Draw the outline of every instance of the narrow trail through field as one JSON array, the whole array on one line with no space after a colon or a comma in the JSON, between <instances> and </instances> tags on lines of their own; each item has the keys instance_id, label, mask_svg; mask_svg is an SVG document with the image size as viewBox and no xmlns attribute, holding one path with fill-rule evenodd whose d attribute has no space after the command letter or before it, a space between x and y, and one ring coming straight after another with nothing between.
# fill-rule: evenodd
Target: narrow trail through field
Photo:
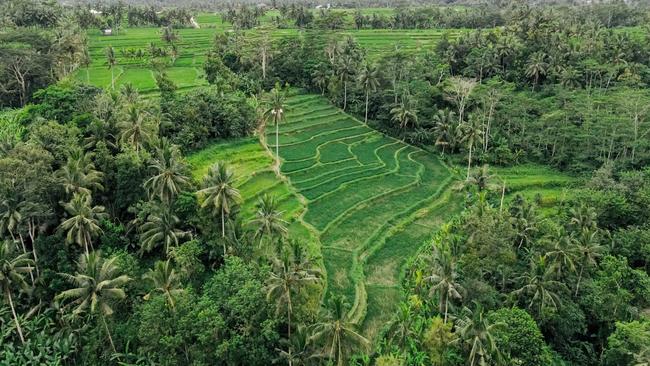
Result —
<instances>
[{"instance_id":1,"label":"narrow trail through field","mask_svg":"<svg viewBox=\"0 0 650 366\"><path fill-rule=\"evenodd\" d=\"M373 340L390 318L401 298L400 282L404 265L435 232L439 226L460 209L460 200L456 199L449 188L452 180L452 175L445 165L432 154L379 133L333 106L324 98L318 95L299 95L290 98L286 121L280 128L279 144L281 161L281 173L288 178L290 183L307 201L303 219L318 232L327 275L327 296L334 294L345 295L352 306L349 314L362 328L366 336ZM269 130L266 140L271 151L275 151L275 135Z\"/></svg>"}]
</instances>

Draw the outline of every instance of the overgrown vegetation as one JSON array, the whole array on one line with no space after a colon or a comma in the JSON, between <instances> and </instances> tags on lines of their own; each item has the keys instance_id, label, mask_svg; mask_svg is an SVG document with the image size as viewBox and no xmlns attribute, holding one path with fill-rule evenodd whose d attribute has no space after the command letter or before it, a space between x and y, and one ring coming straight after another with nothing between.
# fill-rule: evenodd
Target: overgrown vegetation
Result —
<instances>
[{"instance_id":1,"label":"overgrown vegetation","mask_svg":"<svg viewBox=\"0 0 650 366\"><path fill-rule=\"evenodd\" d=\"M232 3L218 14L196 13L188 7L159 9L118 3L72 6L37 0L9 0L0 7L0 364L41 365L270 365L642 365L648 363L650 336L650 211L650 121L649 117L647 8L635 4L528 5L518 2L477 6L401 6L395 9L322 7L287 1L266 7Z\"/></svg>"}]
</instances>

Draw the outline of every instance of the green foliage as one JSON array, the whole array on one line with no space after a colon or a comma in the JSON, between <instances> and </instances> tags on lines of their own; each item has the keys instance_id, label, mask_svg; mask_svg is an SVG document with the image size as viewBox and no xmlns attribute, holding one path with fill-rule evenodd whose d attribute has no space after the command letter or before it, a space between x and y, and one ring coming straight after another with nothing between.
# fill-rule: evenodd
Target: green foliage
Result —
<instances>
[{"instance_id":1,"label":"green foliage","mask_svg":"<svg viewBox=\"0 0 650 366\"><path fill-rule=\"evenodd\" d=\"M55 322L52 310L29 318L22 318L21 323L28 338L26 344L20 344L19 340L3 332L0 344L0 363L8 365L42 366L53 366L72 363L80 346L77 340L73 335L61 330ZM11 316L8 308L1 308L0 313L0 324L11 324Z\"/></svg>"},{"instance_id":2,"label":"green foliage","mask_svg":"<svg viewBox=\"0 0 650 366\"><path fill-rule=\"evenodd\" d=\"M252 365L266 365L275 357L274 347L279 337L276 330L277 322L271 315L275 312L266 301L263 289L267 271L258 269L255 265L245 263L237 257L227 258L225 266L205 283L203 291L203 300L208 301L214 305L224 319L226 325L217 356L225 364L233 362L242 362Z\"/></svg>"},{"instance_id":3,"label":"green foliage","mask_svg":"<svg viewBox=\"0 0 650 366\"><path fill-rule=\"evenodd\" d=\"M168 111L170 121L186 121L182 123L174 123L167 132L173 142L188 150L204 147L210 141L216 139L237 138L246 136L252 132L256 122L255 111L247 102L245 97L235 94L223 95L217 88L206 88L193 91L185 95L179 96L167 106L162 107ZM188 120L186 116L193 117Z\"/></svg>"},{"instance_id":4,"label":"green foliage","mask_svg":"<svg viewBox=\"0 0 650 366\"><path fill-rule=\"evenodd\" d=\"M33 94L34 102L38 104L36 112L42 117L49 120L54 120L64 125L76 116L89 111L92 107L92 102L96 95L100 93L100 89L92 86L70 83L59 83L40 90Z\"/></svg>"},{"instance_id":5,"label":"green foliage","mask_svg":"<svg viewBox=\"0 0 650 366\"><path fill-rule=\"evenodd\" d=\"M650 342L650 323L646 319L641 321L623 322L617 322L615 331L607 338L607 345L603 357L603 365L631 365L635 364L635 356L640 354L647 349Z\"/></svg>"},{"instance_id":6,"label":"green foliage","mask_svg":"<svg viewBox=\"0 0 650 366\"><path fill-rule=\"evenodd\" d=\"M488 319L494 323L505 323L503 327L497 329L495 337L498 347L507 360L507 364L526 365L548 365L550 362L550 355L541 333L533 318L526 311L516 308L503 308L492 312L488 313Z\"/></svg>"}]
</instances>

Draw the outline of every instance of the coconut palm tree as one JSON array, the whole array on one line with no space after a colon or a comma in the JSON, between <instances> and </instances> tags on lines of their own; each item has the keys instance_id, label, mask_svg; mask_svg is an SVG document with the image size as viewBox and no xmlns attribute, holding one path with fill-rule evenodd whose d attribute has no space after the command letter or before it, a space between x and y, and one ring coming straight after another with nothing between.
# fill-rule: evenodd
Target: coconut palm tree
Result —
<instances>
[{"instance_id":1,"label":"coconut palm tree","mask_svg":"<svg viewBox=\"0 0 650 366\"><path fill-rule=\"evenodd\" d=\"M9 187L3 192L4 196L0 201L0 236L8 232L13 242L20 242L23 253L27 253L27 248L22 233L26 223L32 233L30 224L33 223L30 217L36 214L31 210L35 208L35 204L26 200L23 192L16 187L14 182L11 182ZM33 285L34 283L34 275L30 270L30 278ZM37 207L45 213L48 210L40 205ZM35 245L32 245L33 249L34 259L36 259Z\"/></svg>"},{"instance_id":2,"label":"coconut palm tree","mask_svg":"<svg viewBox=\"0 0 650 366\"><path fill-rule=\"evenodd\" d=\"M233 173L225 163L218 162L212 166L204 178L202 183L203 189L199 190L197 194L204 197L200 207L205 208L209 207L220 214L221 218L222 234L223 239L226 235L225 227L226 221L226 217L241 198L239 191L234 186L235 179ZM224 239L223 249L226 256L226 244Z\"/></svg>"},{"instance_id":3,"label":"coconut palm tree","mask_svg":"<svg viewBox=\"0 0 650 366\"><path fill-rule=\"evenodd\" d=\"M120 270L116 263L117 257L112 257L108 259L103 258L100 251L95 251L90 253L81 254L75 275L63 273L61 274L74 288L63 291L55 297L55 301L73 300L64 307L74 306L73 315L79 315L84 312L88 312L91 316L96 315L101 319L110 342L113 352L117 352L105 318L113 314L112 302L124 299L126 294L122 287L131 280L128 276L119 274Z\"/></svg>"},{"instance_id":4,"label":"coconut palm tree","mask_svg":"<svg viewBox=\"0 0 650 366\"><path fill-rule=\"evenodd\" d=\"M300 264L295 262L286 252L282 259L275 259L273 265L273 269L267 281L267 285L266 289L268 302L272 300L276 303L276 311L279 313L286 309L287 319L287 327L288 339L291 339L291 323L293 311L293 295L299 293L304 286L318 281L318 277L309 269L302 268Z\"/></svg>"},{"instance_id":5,"label":"coconut palm tree","mask_svg":"<svg viewBox=\"0 0 650 366\"><path fill-rule=\"evenodd\" d=\"M24 205L24 201L23 196L15 186L14 183L9 183L13 186L3 192L3 196L0 200L0 234L3 235L8 232L13 240L16 241L16 235L19 225L23 220L22 209Z\"/></svg>"},{"instance_id":6,"label":"coconut palm tree","mask_svg":"<svg viewBox=\"0 0 650 366\"><path fill-rule=\"evenodd\" d=\"M174 44L174 42L179 40L179 36L178 35L173 29L171 26L167 26L161 29L161 40L169 44Z\"/></svg>"},{"instance_id":7,"label":"coconut palm tree","mask_svg":"<svg viewBox=\"0 0 650 366\"><path fill-rule=\"evenodd\" d=\"M457 136L456 129L456 119L454 111L442 110L438 110L433 117L434 127L434 132L436 136L435 146L442 146L443 155L447 146L453 151L456 146L456 140Z\"/></svg>"},{"instance_id":8,"label":"coconut palm tree","mask_svg":"<svg viewBox=\"0 0 650 366\"><path fill-rule=\"evenodd\" d=\"M360 349L365 350L369 347L369 341L356 331L356 325L350 322L344 296L332 296L328 302L329 308L323 319L314 325L312 334L309 338L311 342L322 346L322 356L330 360L338 366L344 366L348 358L353 352Z\"/></svg>"},{"instance_id":9,"label":"coconut palm tree","mask_svg":"<svg viewBox=\"0 0 650 366\"><path fill-rule=\"evenodd\" d=\"M568 88L575 89L580 87L581 85L582 74L579 71L572 67L568 67L563 70L560 75L560 82L563 87Z\"/></svg>"},{"instance_id":10,"label":"coconut palm tree","mask_svg":"<svg viewBox=\"0 0 650 366\"><path fill-rule=\"evenodd\" d=\"M99 221L108 217L103 206L92 206L92 196L85 194L75 193L70 202L64 204L63 207L70 217L62 222L58 228L67 232L66 239L66 243L76 243L84 248L87 255L89 252L88 246L92 247L92 239L103 232L99 225Z\"/></svg>"},{"instance_id":11,"label":"coconut palm tree","mask_svg":"<svg viewBox=\"0 0 650 366\"><path fill-rule=\"evenodd\" d=\"M345 55L341 59L337 66L337 72L341 82L343 83L344 91L344 99L343 110L346 110L347 106L347 96L348 84L349 80L355 76L357 64L354 58L350 55Z\"/></svg>"},{"instance_id":12,"label":"coconut palm tree","mask_svg":"<svg viewBox=\"0 0 650 366\"><path fill-rule=\"evenodd\" d=\"M158 207L148 216L147 221L141 226L140 230L142 233L140 237L141 253L145 252L149 252L162 243L165 253L169 253L170 248L178 246L179 240L185 237L187 233L177 228L180 222L177 216L174 215L170 205L163 204Z\"/></svg>"},{"instance_id":13,"label":"coconut palm tree","mask_svg":"<svg viewBox=\"0 0 650 366\"><path fill-rule=\"evenodd\" d=\"M278 210L278 203L273 195L264 194L259 200L257 204L257 210L255 215L255 219L251 220L251 224L255 229L254 234L254 238L260 242L265 236L270 239L287 236L285 235L289 232L287 228L288 224L282 217L283 212Z\"/></svg>"},{"instance_id":14,"label":"coconut palm tree","mask_svg":"<svg viewBox=\"0 0 650 366\"><path fill-rule=\"evenodd\" d=\"M124 83L121 87L119 93L123 98L123 100L130 104L135 104L139 102L140 100L140 96L137 88L130 82L126 83Z\"/></svg>"},{"instance_id":15,"label":"coconut palm tree","mask_svg":"<svg viewBox=\"0 0 650 366\"><path fill-rule=\"evenodd\" d=\"M393 122L398 123L400 129L404 129L411 125L416 125L418 122L418 117L417 115L418 111L415 104L409 96L405 94L399 104L390 110L391 120Z\"/></svg>"},{"instance_id":16,"label":"coconut palm tree","mask_svg":"<svg viewBox=\"0 0 650 366\"><path fill-rule=\"evenodd\" d=\"M105 49L105 54L107 61L108 68L110 69L111 73L111 89L115 89L114 69L117 64L117 60L114 48L110 46Z\"/></svg>"},{"instance_id":17,"label":"coconut palm tree","mask_svg":"<svg viewBox=\"0 0 650 366\"><path fill-rule=\"evenodd\" d=\"M497 346L495 334L497 330L506 324L500 323L491 323L484 315L482 308L479 306L473 311L464 307L463 316L457 320L457 328L461 339L469 352L468 359L468 366L480 365L498 364L501 357L500 351Z\"/></svg>"},{"instance_id":18,"label":"coconut palm tree","mask_svg":"<svg viewBox=\"0 0 650 366\"><path fill-rule=\"evenodd\" d=\"M576 260L580 269L579 269L575 292L574 296L577 296L580 288L581 281L585 268L597 266L597 261L603 254L605 247L598 243L597 232L596 230L591 230L584 228L576 240Z\"/></svg>"},{"instance_id":19,"label":"coconut palm tree","mask_svg":"<svg viewBox=\"0 0 650 366\"><path fill-rule=\"evenodd\" d=\"M259 58L261 63L262 73L262 80L266 80L266 73L268 62L272 55L271 50L272 52L272 46L268 34L264 33L260 39L256 49L259 53Z\"/></svg>"},{"instance_id":20,"label":"coconut palm tree","mask_svg":"<svg viewBox=\"0 0 650 366\"><path fill-rule=\"evenodd\" d=\"M546 62L547 56L544 52L536 52L530 56L526 66L526 76L533 79L533 86L532 91L538 85L540 78L544 77L547 73L549 65L547 61Z\"/></svg>"},{"instance_id":21,"label":"coconut palm tree","mask_svg":"<svg viewBox=\"0 0 650 366\"><path fill-rule=\"evenodd\" d=\"M433 252L431 259L431 273L426 279L433 284L430 290L430 297L438 293L439 301L439 311L444 314L444 323L447 323L449 304L450 299L462 299L461 293L463 289L462 285L458 282L459 275L456 269L456 264L449 248L443 244L434 245Z\"/></svg>"},{"instance_id":22,"label":"coconut palm tree","mask_svg":"<svg viewBox=\"0 0 650 366\"><path fill-rule=\"evenodd\" d=\"M16 329L22 344L26 342L17 315L13 301L12 292L16 287L26 290L29 288L24 278L24 274L31 272L34 262L30 259L28 253L24 253L20 254L16 253L16 246L12 243L8 241L2 241L0 244L0 289L11 310Z\"/></svg>"},{"instance_id":23,"label":"coconut palm tree","mask_svg":"<svg viewBox=\"0 0 650 366\"><path fill-rule=\"evenodd\" d=\"M319 64L314 70L312 74L312 81L320 90L322 95L324 95L330 76L323 64Z\"/></svg>"},{"instance_id":24,"label":"coconut palm tree","mask_svg":"<svg viewBox=\"0 0 650 366\"><path fill-rule=\"evenodd\" d=\"M85 153L81 148L76 148L69 151L66 164L61 167L56 173L56 177L59 179L67 195L78 193L85 194L91 194L93 190L103 190L103 185L101 184L103 177L103 173L97 170L92 160L92 153Z\"/></svg>"},{"instance_id":25,"label":"coconut palm tree","mask_svg":"<svg viewBox=\"0 0 650 366\"><path fill-rule=\"evenodd\" d=\"M470 177L466 181L462 182L459 188L469 189L472 187L476 187L476 190L480 193L494 189L498 186L492 183L494 176L490 172L487 163L480 168L471 173Z\"/></svg>"},{"instance_id":26,"label":"coconut palm tree","mask_svg":"<svg viewBox=\"0 0 650 366\"><path fill-rule=\"evenodd\" d=\"M510 221L517 234L517 249L521 249L522 246L525 246L532 241L533 237L537 232L540 219L535 209L535 205L527 202L521 194L517 193L512 201L510 205L509 212L511 217Z\"/></svg>"},{"instance_id":27,"label":"coconut palm tree","mask_svg":"<svg viewBox=\"0 0 650 366\"><path fill-rule=\"evenodd\" d=\"M513 291L513 295L523 296L528 303L527 307L532 309L536 305L535 310L541 315L544 308L548 308L557 309L561 303L560 299L556 291L564 285L560 282L552 280L553 274L546 262L545 257L540 257L536 260L531 257L530 268L529 272L518 278L519 282L523 285L517 290Z\"/></svg>"},{"instance_id":28,"label":"coconut palm tree","mask_svg":"<svg viewBox=\"0 0 650 366\"><path fill-rule=\"evenodd\" d=\"M123 114L122 119L118 124L119 130L120 128L119 139L120 143L131 145L137 153L143 148L144 144L152 140L158 134L158 124L156 119L148 112L144 110L137 104L129 104L126 109L126 112Z\"/></svg>"},{"instance_id":29,"label":"coconut palm tree","mask_svg":"<svg viewBox=\"0 0 650 366\"><path fill-rule=\"evenodd\" d=\"M474 118L470 118L468 122L461 123L459 130L458 129L459 136L458 136L461 143L465 143L468 149L468 155L467 180L469 180L470 176L473 147L477 144L476 143L481 140L481 138L483 131L478 121Z\"/></svg>"},{"instance_id":30,"label":"coconut palm tree","mask_svg":"<svg viewBox=\"0 0 650 366\"><path fill-rule=\"evenodd\" d=\"M186 174L187 168L183 162L180 152L176 146L171 144L166 138L161 138L156 150L156 155L151 161L149 167L155 174L144 183L145 188L149 190L150 198L157 197L163 202L169 205L173 202L176 196L181 193L184 188L190 186L190 179Z\"/></svg>"},{"instance_id":31,"label":"coconut palm tree","mask_svg":"<svg viewBox=\"0 0 650 366\"><path fill-rule=\"evenodd\" d=\"M549 269L559 278L563 278L567 273L566 272L568 271L576 273L576 267L574 261L576 257L574 238L570 235L567 234L563 227L556 227L554 232L545 240L551 243L553 249L546 253L544 257L549 260L550 265Z\"/></svg>"},{"instance_id":32,"label":"coconut palm tree","mask_svg":"<svg viewBox=\"0 0 650 366\"><path fill-rule=\"evenodd\" d=\"M290 339L285 340L287 344L286 350L284 349L275 349L279 354L279 360L283 360L288 364L294 366L302 366L311 365L310 361L313 357L312 351L309 346L309 336L307 327L303 325L298 324L295 331Z\"/></svg>"},{"instance_id":33,"label":"coconut palm tree","mask_svg":"<svg viewBox=\"0 0 650 366\"><path fill-rule=\"evenodd\" d=\"M280 88L279 84L276 83L275 87L270 92L267 102L268 106L263 115L267 123L270 119L275 126L275 131L276 139L275 143L276 151L276 157L278 164L280 159L279 152L279 124L284 120L287 107L285 103L286 97L284 92Z\"/></svg>"},{"instance_id":34,"label":"coconut palm tree","mask_svg":"<svg viewBox=\"0 0 650 366\"><path fill-rule=\"evenodd\" d=\"M592 207L585 205L581 205L577 207L573 207L569 210L570 218L570 227L574 229L579 233L585 230L593 231L597 229L597 215L596 210Z\"/></svg>"},{"instance_id":35,"label":"coconut palm tree","mask_svg":"<svg viewBox=\"0 0 650 366\"><path fill-rule=\"evenodd\" d=\"M399 348L404 347L407 341L414 333L413 328L413 324L416 318L409 304L401 302L387 332L391 344L396 344Z\"/></svg>"},{"instance_id":36,"label":"coconut palm tree","mask_svg":"<svg viewBox=\"0 0 650 366\"><path fill-rule=\"evenodd\" d=\"M379 84L378 71L376 66L366 62L362 67L358 77L358 82L361 86L365 92L365 118L364 120L367 125L368 122L368 116L369 96L370 92L375 92Z\"/></svg>"},{"instance_id":37,"label":"coconut palm tree","mask_svg":"<svg viewBox=\"0 0 650 366\"><path fill-rule=\"evenodd\" d=\"M160 261L156 262L153 269L149 269L143 276L143 279L150 282L153 287L151 291L145 295L144 299L147 301L153 292L159 292L163 294L171 308L175 309L175 302L174 297L185 290L181 287L180 278L176 273L171 263L171 258L166 261Z\"/></svg>"}]
</instances>

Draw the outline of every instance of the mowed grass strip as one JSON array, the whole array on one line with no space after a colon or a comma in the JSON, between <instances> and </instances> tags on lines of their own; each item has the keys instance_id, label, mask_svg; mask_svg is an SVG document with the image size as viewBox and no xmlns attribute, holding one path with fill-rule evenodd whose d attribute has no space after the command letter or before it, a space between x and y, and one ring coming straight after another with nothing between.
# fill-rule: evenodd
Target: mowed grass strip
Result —
<instances>
[{"instance_id":1,"label":"mowed grass strip","mask_svg":"<svg viewBox=\"0 0 650 366\"><path fill-rule=\"evenodd\" d=\"M374 245L380 242L383 234L399 223L399 221L424 205L430 200L438 196L443 188L449 184L450 176L434 169L427 169L420 172L421 182L405 190L371 200L350 212L335 225L321 235L321 240L324 245L354 249L359 249L363 246ZM434 157L427 164L419 163L424 167L435 164L442 166ZM357 236L363 237L363 241L353 240Z\"/></svg>"},{"instance_id":2,"label":"mowed grass strip","mask_svg":"<svg viewBox=\"0 0 650 366\"><path fill-rule=\"evenodd\" d=\"M344 296L349 304L354 304L356 293L355 289L356 281L353 277L354 266L353 253L349 251L334 248L322 247L323 259L327 274L327 297L335 294Z\"/></svg>"},{"instance_id":3,"label":"mowed grass strip","mask_svg":"<svg viewBox=\"0 0 650 366\"><path fill-rule=\"evenodd\" d=\"M280 146L286 145L290 145L309 140L310 137L329 132L346 129L347 128L355 128L355 125L351 125L349 120L339 118L323 123L315 124L308 127L299 129L292 131L284 131L279 133L279 142ZM267 138L266 140L275 144L275 132L268 129L266 134Z\"/></svg>"},{"instance_id":4,"label":"mowed grass strip","mask_svg":"<svg viewBox=\"0 0 650 366\"><path fill-rule=\"evenodd\" d=\"M318 147L335 140L343 140L351 138L356 138L363 137L363 135L373 133L367 127L359 126L357 127L347 128L342 130L328 131L303 141L289 145L280 146L280 154L284 161L289 161L302 160L318 156ZM270 147L275 148L274 144L270 144Z\"/></svg>"},{"instance_id":5,"label":"mowed grass strip","mask_svg":"<svg viewBox=\"0 0 650 366\"><path fill-rule=\"evenodd\" d=\"M245 179L256 172L267 170L273 162L273 159L265 152L257 139L253 138L244 138L228 142L216 143L201 150L189 154L187 160L192 168L192 174L194 178L200 180L205 176L212 165L218 162L225 162L229 164L234 171L238 179Z\"/></svg>"},{"instance_id":6,"label":"mowed grass strip","mask_svg":"<svg viewBox=\"0 0 650 366\"><path fill-rule=\"evenodd\" d=\"M372 178L353 182L342 187L327 196L320 196L318 200L311 201L309 205L310 209L306 214L305 219L320 230L324 230L328 225L336 221L338 217L362 202L373 198L399 190L405 189L416 183L413 177L400 176L395 173L383 176L376 176Z\"/></svg>"}]
</instances>

